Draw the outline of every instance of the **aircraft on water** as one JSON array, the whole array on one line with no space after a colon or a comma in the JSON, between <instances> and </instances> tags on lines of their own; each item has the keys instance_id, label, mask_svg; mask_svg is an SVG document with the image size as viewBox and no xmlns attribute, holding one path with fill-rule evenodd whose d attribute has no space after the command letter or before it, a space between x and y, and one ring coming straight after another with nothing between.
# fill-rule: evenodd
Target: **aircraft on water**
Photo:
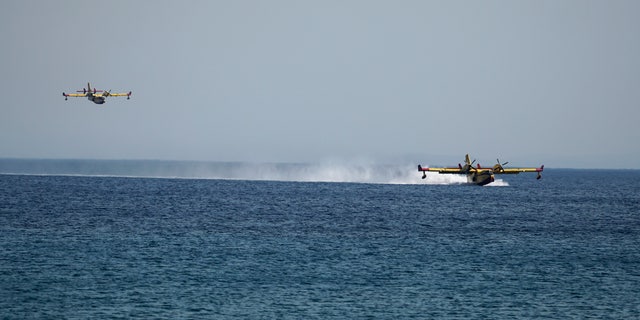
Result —
<instances>
[{"instance_id":1,"label":"aircraft on water","mask_svg":"<svg viewBox=\"0 0 640 320\"><path fill-rule=\"evenodd\" d=\"M68 94L64 92L62 93L66 100L68 100L68 97L87 97L88 99L96 104L104 104L107 97L115 97L126 96L129 100L132 93L130 90L128 93L111 93L111 90L107 91L102 90L98 90L95 88L91 89L90 83L88 83L86 88L76 91L79 93L74 93Z\"/></svg>"},{"instance_id":2,"label":"aircraft on water","mask_svg":"<svg viewBox=\"0 0 640 320\"><path fill-rule=\"evenodd\" d=\"M495 181L494 174L517 174L523 172L538 172L537 179L541 179L541 173L544 169L544 165L538 168L503 168L509 162L501 163L499 159L497 160L497 164L489 168L483 168L479 163L475 168L473 165L476 160L471 161L468 153L465 157L465 165L458 164L458 167L430 168L425 168L418 164L418 171L423 173L422 179L426 179L426 172L437 172L441 174L453 174L466 175L468 183L475 184L481 186L486 185Z\"/></svg>"}]
</instances>

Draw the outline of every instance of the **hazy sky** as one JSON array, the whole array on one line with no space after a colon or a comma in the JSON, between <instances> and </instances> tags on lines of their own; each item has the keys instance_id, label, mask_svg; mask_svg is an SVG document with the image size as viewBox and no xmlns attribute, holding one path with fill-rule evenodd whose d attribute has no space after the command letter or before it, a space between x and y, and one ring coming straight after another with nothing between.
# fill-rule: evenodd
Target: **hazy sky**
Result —
<instances>
[{"instance_id":1,"label":"hazy sky","mask_svg":"<svg viewBox=\"0 0 640 320\"><path fill-rule=\"evenodd\" d=\"M158 1L47 1L11 0L0 2L1 70L0 96L0 157L185 160L275 162L314 162L329 159L370 159L383 162L404 161L435 164L432 159L451 159L451 165L460 161L467 152L487 163L498 157L513 164L570 167L640 168L640 1L434 1L310 0ZM134 92L132 98L110 98L101 107L79 97L65 101L61 93L81 89L89 81L100 89Z\"/></svg>"}]
</instances>

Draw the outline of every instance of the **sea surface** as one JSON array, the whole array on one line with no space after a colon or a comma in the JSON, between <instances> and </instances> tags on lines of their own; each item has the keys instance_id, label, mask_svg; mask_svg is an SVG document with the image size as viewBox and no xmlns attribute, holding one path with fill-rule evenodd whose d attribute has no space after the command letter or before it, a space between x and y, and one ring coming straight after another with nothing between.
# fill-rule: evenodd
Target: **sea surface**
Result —
<instances>
[{"instance_id":1,"label":"sea surface","mask_svg":"<svg viewBox=\"0 0 640 320\"><path fill-rule=\"evenodd\" d=\"M127 163L106 173L104 169L113 163L63 162L40 161L38 165L23 160L0 161L0 319L150 319L522 319L543 318L566 319L640 319L640 170L588 170L546 169L540 181L532 174L508 175L492 187L470 186L432 174L422 181L416 168L377 167L373 172L360 165L326 172L324 166L272 165L270 176L247 177L227 172L232 168L261 170L259 165L218 164L217 175L197 169L178 175L175 167L189 167L195 164L151 164L172 172L165 177L162 170L144 171L141 162ZM359 181L352 170L368 177Z\"/></svg>"}]
</instances>

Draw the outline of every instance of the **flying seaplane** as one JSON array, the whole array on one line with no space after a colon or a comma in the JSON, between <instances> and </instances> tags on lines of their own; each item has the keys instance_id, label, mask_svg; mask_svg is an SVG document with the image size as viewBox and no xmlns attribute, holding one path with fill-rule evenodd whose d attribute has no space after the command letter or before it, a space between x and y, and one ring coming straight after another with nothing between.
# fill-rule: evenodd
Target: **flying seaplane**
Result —
<instances>
[{"instance_id":1,"label":"flying seaplane","mask_svg":"<svg viewBox=\"0 0 640 320\"><path fill-rule=\"evenodd\" d=\"M97 104L104 104L107 97L115 97L126 96L129 100L132 93L130 90L128 93L111 93L111 90L108 91L93 89L90 87L90 83L88 83L86 88L76 91L79 93L74 93L68 94L63 92L62 93L66 100L68 100L68 97L87 97L89 101L91 101Z\"/></svg>"},{"instance_id":2,"label":"flying seaplane","mask_svg":"<svg viewBox=\"0 0 640 320\"><path fill-rule=\"evenodd\" d=\"M537 179L541 179L541 173L544 169L544 165L538 168L503 168L508 162L501 163L499 159L497 159L497 164L489 168L484 168L479 164L475 167L473 166L476 160L471 161L468 153L465 157L465 165L458 164L458 167L430 168L425 168L418 164L418 171L423 173L422 179L426 179L426 172L437 172L441 174L453 174L466 175L468 184L469 183L483 186L495 181L494 174L517 174L523 172L537 172Z\"/></svg>"}]
</instances>

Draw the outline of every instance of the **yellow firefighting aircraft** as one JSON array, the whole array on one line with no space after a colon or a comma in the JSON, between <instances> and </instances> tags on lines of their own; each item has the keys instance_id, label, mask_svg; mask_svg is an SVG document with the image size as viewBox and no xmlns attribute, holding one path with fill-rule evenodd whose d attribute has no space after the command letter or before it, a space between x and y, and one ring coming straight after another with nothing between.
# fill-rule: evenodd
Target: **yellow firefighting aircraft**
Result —
<instances>
[{"instance_id":1,"label":"yellow firefighting aircraft","mask_svg":"<svg viewBox=\"0 0 640 320\"><path fill-rule=\"evenodd\" d=\"M111 93L111 90L107 91L99 90L90 87L90 83L88 83L86 88L76 91L79 93L74 93L68 94L63 92L62 93L66 100L68 100L68 97L87 97L91 101L97 104L104 104L106 97L111 97L109 96L115 97L126 96L129 100L132 93L130 90L128 93Z\"/></svg>"},{"instance_id":2,"label":"yellow firefighting aircraft","mask_svg":"<svg viewBox=\"0 0 640 320\"><path fill-rule=\"evenodd\" d=\"M475 168L473 165L476 160L470 161L468 153L465 157L465 165L458 164L458 167L434 168L425 168L418 164L418 171L423 173L422 179L426 179L426 172L437 172L441 174L452 174L467 175L467 182L481 186L494 182L494 174L517 174L521 172L538 172L537 179L541 179L541 173L544 168L544 164L539 168L503 168L504 165L509 164L506 162L501 164L499 160L497 160L497 164L490 168L482 168L479 163Z\"/></svg>"}]
</instances>

